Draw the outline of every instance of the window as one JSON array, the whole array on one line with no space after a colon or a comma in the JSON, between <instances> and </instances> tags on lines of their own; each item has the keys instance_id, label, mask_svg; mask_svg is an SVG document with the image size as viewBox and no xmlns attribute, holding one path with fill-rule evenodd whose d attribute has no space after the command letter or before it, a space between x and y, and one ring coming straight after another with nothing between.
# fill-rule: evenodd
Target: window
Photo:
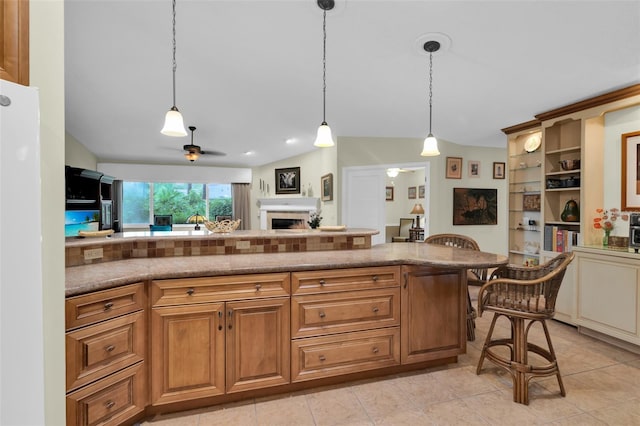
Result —
<instances>
[{"instance_id":1,"label":"window","mask_svg":"<svg viewBox=\"0 0 640 426\"><path fill-rule=\"evenodd\" d=\"M213 221L217 215L232 215L231 184L174 183L123 182L123 226L131 226L151 223L154 214L173 214L173 224L186 224L188 218L196 213L203 214Z\"/></svg>"}]
</instances>

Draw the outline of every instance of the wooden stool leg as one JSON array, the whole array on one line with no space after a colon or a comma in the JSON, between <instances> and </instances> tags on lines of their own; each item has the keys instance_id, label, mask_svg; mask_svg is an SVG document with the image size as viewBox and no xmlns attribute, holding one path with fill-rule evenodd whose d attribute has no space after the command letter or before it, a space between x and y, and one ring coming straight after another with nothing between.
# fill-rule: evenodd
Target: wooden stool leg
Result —
<instances>
[{"instance_id":1,"label":"wooden stool leg","mask_svg":"<svg viewBox=\"0 0 640 426\"><path fill-rule=\"evenodd\" d=\"M549 350L552 358L552 362L555 363L556 371L556 375L560 388L560 392L563 397L566 396L566 392L563 383L560 372L559 367L557 364L557 360L556 356L551 340L549 332L547 326L546 321L543 320L542 323Z\"/></svg>"},{"instance_id":2,"label":"wooden stool leg","mask_svg":"<svg viewBox=\"0 0 640 426\"><path fill-rule=\"evenodd\" d=\"M475 309L472 304L471 299L469 292L467 292L467 301L468 299L467 308L467 341L475 341L475 323L476 313Z\"/></svg>"},{"instance_id":3,"label":"wooden stool leg","mask_svg":"<svg viewBox=\"0 0 640 426\"><path fill-rule=\"evenodd\" d=\"M515 317L513 320L513 338L514 354L513 358L514 362L511 367L513 379L513 392L514 402L521 403L528 405L528 383L526 375L528 367L527 342L524 319Z\"/></svg>"},{"instance_id":4,"label":"wooden stool leg","mask_svg":"<svg viewBox=\"0 0 640 426\"><path fill-rule=\"evenodd\" d=\"M490 327L481 352L476 372L477 375L479 375L481 371L484 359L485 359L486 351L489 346L493 332L497 319L499 315L498 314L494 314Z\"/></svg>"}]
</instances>

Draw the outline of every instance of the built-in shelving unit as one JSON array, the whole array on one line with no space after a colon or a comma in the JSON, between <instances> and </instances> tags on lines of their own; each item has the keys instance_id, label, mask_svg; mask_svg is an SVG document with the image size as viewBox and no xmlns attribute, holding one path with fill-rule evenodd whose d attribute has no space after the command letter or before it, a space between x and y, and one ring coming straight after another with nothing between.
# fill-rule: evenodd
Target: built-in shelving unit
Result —
<instances>
[{"instance_id":1,"label":"built-in shelving unit","mask_svg":"<svg viewBox=\"0 0 640 426\"><path fill-rule=\"evenodd\" d=\"M541 201L542 157L540 144L542 135L538 123L532 123L532 127L518 130L508 135L508 162L507 166L509 182L509 256L511 264L532 265L539 263L541 214Z\"/></svg>"}]
</instances>

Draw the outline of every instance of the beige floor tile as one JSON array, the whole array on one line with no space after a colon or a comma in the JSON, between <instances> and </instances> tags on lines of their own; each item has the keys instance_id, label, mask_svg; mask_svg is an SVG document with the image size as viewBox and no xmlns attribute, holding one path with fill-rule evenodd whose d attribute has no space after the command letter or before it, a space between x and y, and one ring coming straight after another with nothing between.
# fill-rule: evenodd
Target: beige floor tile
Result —
<instances>
[{"instance_id":1,"label":"beige floor tile","mask_svg":"<svg viewBox=\"0 0 640 426\"><path fill-rule=\"evenodd\" d=\"M396 410L388 413L383 417L375 421L375 425L394 426L407 426L426 425L433 424L423 412L419 410Z\"/></svg>"},{"instance_id":2,"label":"beige floor tile","mask_svg":"<svg viewBox=\"0 0 640 426\"><path fill-rule=\"evenodd\" d=\"M253 426L257 424L255 405L252 403L235 403L219 407L221 409L214 409L200 414L200 421L198 426L231 425Z\"/></svg>"},{"instance_id":3,"label":"beige floor tile","mask_svg":"<svg viewBox=\"0 0 640 426\"><path fill-rule=\"evenodd\" d=\"M477 412L463 400L457 399L450 401L431 405L425 409L425 415L429 422L429 424L444 425L490 425L487 419L483 418L482 413Z\"/></svg>"},{"instance_id":4,"label":"beige floor tile","mask_svg":"<svg viewBox=\"0 0 640 426\"><path fill-rule=\"evenodd\" d=\"M416 408L423 409L432 404L452 400L456 398L456 392L447 384L443 384L434 377L435 373L431 372L416 376L409 376L396 380L395 383L401 393L413 403ZM443 370L448 372L453 370Z\"/></svg>"},{"instance_id":5,"label":"beige floor tile","mask_svg":"<svg viewBox=\"0 0 640 426\"><path fill-rule=\"evenodd\" d=\"M548 423L548 426L609 426L609 424L597 419L591 415L587 413L583 413L578 415L560 419L556 420L552 422Z\"/></svg>"},{"instance_id":6,"label":"beige floor tile","mask_svg":"<svg viewBox=\"0 0 640 426\"><path fill-rule=\"evenodd\" d=\"M346 388L341 388L329 389L310 393L305 396L312 413L315 423L320 426L327 425L368 425L373 424L358 399L350 389Z\"/></svg>"},{"instance_id":7,"label":"beige floor tile","mask_svg":"<svg viewBox=\"0 0 640 426\"><path fill-rule=\"evenodd\" d=\"M397 417L397 412L410 412L415 410L419 411L410 399L402 392L401 388L396 385L395 380L385 380L378 383L370 383L353 386L352 390L370 419L377 424L382 422L390 416Z\"/></svg>"},{"instance_id":8,"label":"beige floor tile","mask_svg":"<svg viewBox=\"0 0 640 426\"><path fill-rule=\"evenodd\" d=\"M459 368L441 371L432 373L432 376L439 382L441 387L446 387L452 390L453 394L458 398L462 398L482 393L491 392L498 389L491 381L476 374L476 366L463 366Z\"/></svg>"},{"instance_id":9,"label":"beige floor tile","mask_svg":"<svg viewBox=\"0 0 640 426\"><path fill-rule=\"evenodd\" d=\"M256 416L258 425L291 425L293 426L314 425L314 420L305 395L294 395L296 396L281 397L263 401L258 400L255 407Z\"/></svg>"},{"instance_id":10,"label":"beige floor tile","mask_svg":"<svg viewBox=\"0 0 640 426\"><path fill-rule=\"evenodd\" d=\"M515 424L522 425L532 425L537 424L538 419L534 413L528 406L521 404L513 403L512 398L513 392L505 390L500 390L494 392L477 395L463 399L466 405L490 424L495 425L511 425Z\"/></svg>"},{"instance_id":11,"label":"beige floor tile","mask_svg":"<svg viewBox=\"0 0 640 426\"><path fill-rule=\"evenodd\" d=\"M597 419L609 425L640 425L640 400L635 399L621 404L608 407L593 411L588 414L590 414Z\"/></svg>"},{"instance_id":12,"label":"beige floor tile","mask_svg":"<svg viewBox=\"0 0 640 426\"><path fill-rule=\"evenodd\" d=\"M199 414L174 413L170 414L164 415L159 415L145 421L140 424L143 426L199 426Z\"/></svg>"}]
</instances>

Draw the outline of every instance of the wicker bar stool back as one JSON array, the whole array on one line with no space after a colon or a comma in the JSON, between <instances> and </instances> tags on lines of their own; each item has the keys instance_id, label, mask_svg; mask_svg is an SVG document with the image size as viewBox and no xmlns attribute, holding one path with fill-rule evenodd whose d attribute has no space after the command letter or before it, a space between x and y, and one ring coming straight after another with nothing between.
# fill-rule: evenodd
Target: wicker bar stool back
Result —
<instances>
[{"instance_id":1,"label":"wicker bar stool back","mask_svg":"<svg viewBox=\"0 0 640 426\"><path fill-rule=\"evenodd\" d=\"M426 238L424 242L433 244L442 245L472 250L480 251L479 245L473 238L458 234L435 234ZM475 325L476 311L472 304L469 293L467 292L468 297L467 310L467 341L475 341ZM485 283L487 278L487 269L471 269L467 271L467 285L481 285Z\"/></svg>"},{"instance_id":2,"label":"wicker bar stool back","mask_svg":"<svg viewBox=\"0 0 640 426\"><path fill-rule=\"evenodd\" d=\"M557 295L568 265L574 258L574 253L562 253L541 266L523 267L512 265L501 266L494 271L489 280L480 289L478 297L478 313L480 317L484 311L493 311L494 315L482 350L477 368L477 374L480 374L485 357L511 374L513 382L513 402L528 404L528 384L532 377L556 376L559 384L561 396L566 395L546 321L554 316ZM511 337L492 339L496 320L502 316L506 317L511 322ZM529 330L537 321L542 325L548 348L544 348L528 341ZM528 352L532 352L548 360L546 365L531 365L528 360ZM497 345L509 348L510 359L502 356L492 349Z\"/></svg>"}]
</instances>

